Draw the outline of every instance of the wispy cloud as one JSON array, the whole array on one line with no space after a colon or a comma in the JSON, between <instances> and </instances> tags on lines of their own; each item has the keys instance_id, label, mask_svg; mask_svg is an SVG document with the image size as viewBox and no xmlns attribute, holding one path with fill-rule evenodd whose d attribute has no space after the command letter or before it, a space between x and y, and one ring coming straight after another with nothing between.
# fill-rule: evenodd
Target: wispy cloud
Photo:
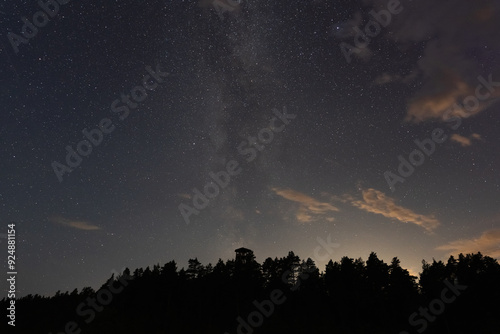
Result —
<instances>
[{"instance_id":1,"label":"wispy cloud","mask_svg":"<svg viewBox=\"0 0 500 334\"><path fill-rule=\"evenodd\" d=\"M455 134L452 135L450 139L458 143L464 147L467 147L471 145L471 140L468 138L455 133Z\"/></svg>"},{"instance_id":2,"label":"wispy cloud","mask_svg":"<svg viewBox=\"0 0 500 334\"><path fill-rule=\"evenodd\" d=\"M362 190L362 200L356 199L351 196L344 196L350 204L362 210L373 213L382 215L388 218L394 219L403 223L411 223L420 226L430 233L441 224L434 216L418 214L411 210L398 205L394 199L387 196L383 193L372 188Z\"/></svg>"},{"instance_id":3,"label":"wispy cloud","mask_svg":"<svg viewBox=\"0 0 500 334\"><path fill-rule=\"evenodd\" d=\"M418 0L420 1L405 1L403 11L385 29L390 30L391 34L384 35L395 41L402 50L407 50L417 43L421 43L423 51L415 69L418 73L418 89L412 98L408 101L407 120L417 122L435 119L441 119L444 113L456 103L461 104L467 96L475 96L475 90L479 83L477 79L479 74L486 78L491 73L485 72L484 62L495 54L500 46L498 37L493 34L483 33L487 31L497 31L500 27L500 20L497 19L500 12L500 6L497 1L450 1ZM401 80L402 75L381 75L376 82L381 84ZM476 114L488 108L491 102L483 101L478 107L471 111L471 115ZM387 0L370 0L378 9L387 5ZM492 67L491 72L494 81L498 81L500 74L497 67ZM490 99L500 96L500 88L491 93ZM470 49L475 51L474 57L470 57ZM483 89L482 94L488 91Z\"/></svg>"},{"instance_id":4,"label":"wispy cloud","mask_svg":"<svg viewBox=\"0 0 500 334\"><path fill-rule=\"evenodd\" d=\"M322 202L315 199L307 195L292 189L286 189L272 188L272 190L278 195L288 200L295 202L299 204L299 208L295 215L296 219L300 222L305 223L313 221L317 216L324 216L330 213L339 211L339 209L331 204L326 202ZM322 217L329 221L333 221L334 217L328 216L330 217Z\"/></svg>"},{"instance_id":5,"label":"wispy cloud","mask_svg":"<svg viewBox=\"0 0 500 334\"><path fill-rule=\"evenodd\" d=\"M434 81L428 84L428 91L420 93L411 100L408 105L408 109L407 120L412 120L416 122L432 119L437 119L442 118L445 113L449 110L456 110L455 104L460 105L465 97L470 96L474 96L474 91L475 87L471 84L469 84L462 79L460 74L450 69L442 69L437 74ZM477 108L471 110L471 114L477 113L484 109L487 104L480 104ZM451 115L460 115L453 112Z\"/></svg>"},{"instance_id":6,"label":"wispy cloud","mask_svg":"<svg viewBox=\"0 0 500 334\"><path fill-rule=\"evenodd\" d=\"M480 135L475 133L468 137L462 136L458 134L455 133L449 138L453 141L458 143L464 147L466 147L471 146L472 142L472 139L481 140L481 136Z\"/></svg>"},{"instance_id":7,"label":"wispy cloud","mask_svg":"<svg viewBox=\"0 0 500 334\"><path fill-rule=\"evenodd\" d=\"M90 224L89 222L83 221L72 220L61 217L51 217L49 220L52 222L70 227L81 230L89 231L94 230L100 230L101 228L95 225Z\"/></svg>"},{"instance_id":8,"label":"wispy cloud","mask_svg":"<svg viewBox=\"0 0 500 334\"><path fill-rule=\"evenodd\" d=\"M439 250L449 251L450 255L453 254L464 253L464 254L480 252L486 255L499 259L500 257L500 229L494 229L486 231L480 236L476 238L466 239L461 239L453 241L441 246L437 247L438 251Z\"/></svg>"},{"instance_id":9,"label":"wispy cloud","mask_svg":"<svg viewBox=\"0 0 500 334\"><path fill-rule=\"evenodd\" d=\"M475 139L480 140L482 139L481 135L477 134L478 133L474 133L470 136Z\"/></svg>"}]
</instances>

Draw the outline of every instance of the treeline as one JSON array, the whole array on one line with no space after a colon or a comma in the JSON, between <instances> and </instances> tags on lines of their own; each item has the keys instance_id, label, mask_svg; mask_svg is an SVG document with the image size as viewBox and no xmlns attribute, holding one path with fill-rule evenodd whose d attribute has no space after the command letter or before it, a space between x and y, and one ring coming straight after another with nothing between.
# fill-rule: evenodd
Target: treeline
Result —
<instances>
[{"instance_id":1,"label":"treeline","mask_svg":"<svg viewBox=\"0 0 500 334\"><path fill-rule=\"evenodd\" d=\"M188 269L179 269L174 261L144 269L126 270L117 277L113 275L96 291L89 287L48 297L28 295L16 301L16 327L14 332L4 319L2 333L157 333L246 333L384 333L467 333L500 334L500 266L496 260L479 253L450 257L446 263L441 261L423 262L419 281L400 265L396 257L388 264L379 259L375 253L371 253L366 261L344 257L338 262L330 261L322 273L311 259L302 260L291 251L286 257L265 260L262 264L256 262L252 252L237 260L219 261L214 265L203 265L196 259L189 260ZM0 303L4 311L8 306L8 301L4 298Z\"/></svg>"}]
</instances>

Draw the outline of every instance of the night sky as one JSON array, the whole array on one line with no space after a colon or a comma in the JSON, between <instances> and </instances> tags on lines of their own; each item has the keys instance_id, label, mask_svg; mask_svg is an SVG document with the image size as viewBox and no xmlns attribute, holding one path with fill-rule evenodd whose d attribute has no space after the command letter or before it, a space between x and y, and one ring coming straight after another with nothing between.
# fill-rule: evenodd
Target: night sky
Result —
<instances>
[{"instance_id":1,"label":"night sky","mask_svg":"<svg viewBox=\"0 0 500 334\"><path fill-rule=\"evenodd\" d=\"M222 0L220 7L210 0L168 1L61 1L58 10L44 16L37 1L2 1L0 7L0 143L0 222L0 246L6 259L7 223L16 222L18 295L54 293L89 286L97 289L113 272L176 260L180 269L196 256L203 264L234 258L234 250L240 246L254 250L257 260L285 256L291 250L304 259L311 256L322 271L328 257L338 261L343 256L366 259L372 250L386 262L398 255L401 265L417 275L422 260L445 259L451 254L478 252L500 259L500 39L500 2L492 0L405 1L297 0ZM323 247L317 257L317 247L324 243L336 244L326 255ZM39 28L24 27L32 24L34 14Z\"/></svg>"}]
</instances>

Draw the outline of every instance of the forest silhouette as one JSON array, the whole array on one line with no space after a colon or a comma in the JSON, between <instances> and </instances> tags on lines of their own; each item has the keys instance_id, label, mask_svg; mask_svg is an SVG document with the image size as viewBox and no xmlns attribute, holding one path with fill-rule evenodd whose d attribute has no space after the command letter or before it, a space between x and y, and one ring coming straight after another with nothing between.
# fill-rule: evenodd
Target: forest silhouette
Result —
<instances>
[{"instance_id":1,"label":"forest silhouette","mask_svg":"<svg viewBox=\"0 0 500 334\"><path fill-rule=\"evenodd\" d=\"M397 256L388 264L381 260L372 252L366 260L343 257L337 262L330 260L321 273L311 258L303 260L292 252L281 258L268 258L260 265L251 250L242 248L237 250L236 259L204 265L196 259L189 260L187 269L179 269L175 261L145 269L125 270L119 275L113 275L96 291L89 287L64 293L59 291L53 296L28 295L16 301L16 333L205 333L229 334L240 333L425 333L465 333L500 334L500 266L496 260L480 253L452 256L445 262L435 260L431 263L423 262L419 279L400 266ZM6 333L13 328L3 320L1 333ZM3 310L7 309L9 300L4 298L0 303Z\"/></svg>"}]
</instances>

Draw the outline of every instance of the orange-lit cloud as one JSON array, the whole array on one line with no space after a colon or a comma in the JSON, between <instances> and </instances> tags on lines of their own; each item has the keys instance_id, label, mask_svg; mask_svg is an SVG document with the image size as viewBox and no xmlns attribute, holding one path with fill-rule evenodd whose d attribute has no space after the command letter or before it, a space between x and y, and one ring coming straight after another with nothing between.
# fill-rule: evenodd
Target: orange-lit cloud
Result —
<instances>
[{"instance_id":1,"label":"orange-lit cloud","mask_svg":"<svg viewBox=\"0 0 500 334\"><path fill-rule=\"evenodd\" d=\"M294 190L290 189L286 189L272 188L272 192L273 191L278 195L286 199L294 202L299 203L300 206L295 215L296 219L300 222L305 223L313 221L317 215L324 215L333 212L339 211L339 209L331 204L326 202L321 202L309 196ZM326 220L331 222L335 219L332 217L326 217Z\"/></svg>"},{"instance_id":2,"label":"orange-lit cloud","mask_svg":"<svg viewBox=\"0 0 500 334\"><path fill-rule=\"evenodd\" d=\"M471 137L475 139L480 140L482 139L481 135L480 135L476 133L472 134Z\"/></svg>"},{"instance_id":3,"label":"orange-lit cloud","mask_svg":"<svg viewBox=\"0 0 500 334\"><path fill-rule=\"evenodd\" d=\"M465 239L461 239L447 243L447 244L437 247L438 250L448 251L451 256L453 254L464 253L464 254L481 252L482 254L487 255L499 259L500 257L500 229L494 229L485 232L477 238Z\"/></svg>"},{"instance_id":4,"label":"orange-lit cloud","mask_svg":"<svg viewBox=\"0 0 500 334\"><path fill-rule=\"evenodd\" d=\"M411 210L398 205L396 203L394 199L387 196L383 193L371 188L362 191L363 200L359 200L348 196L346 196L351 204L365 211L382 215L388 218L395 219L404 223L411 223L420 226L430 233L439 226L440 222L433 216L417 214Z\"/></svg>"},{"instance_id":5,"label":"orange-lit cloud","mask_svg":"<svg viewBox=\"0 0 500 334\"><path fill-rule=\"evenodd\" d=\"M468 138L455 133L455 134L452 135L450 139L458 143L464 147L470 146L471 144L471 140Z\"/></svg>"},{"instance_id":6,"label":"orange-lit cloud","mask_svg":"<svg viewBox=\"0 0 500 334\"><path fill-rule=\"evenodd\" d=\"M49 220L55 223L63 225L77 229L82 230L88 231L93 230L100 230L101 228L97 226L84 221L79 221L71 220L61 217L53 217L49 219Z\"/></svg>"},{"instance_id":7,"label":"orange-lit cloud","mask_svg":"<svg viewBox=\"0 0 500 334\"><path fill-rule=\"evenodd\" d=\"M478 134L474 133L469 137L465 137L458 134L452 134L452 136L450 138L451 140L456 142L465 147L471 146L472 142L471 138L472 139L481 140L481 136Z\"/></svg>"},{"instance_id":8,"label":"orange-lit cloud","mask_svg":"<svg viewBox=\"0 0 500 334\"><path fill-rule=\"evenodd\" d=\"M490 47L496 50L499 44L496 34L485 34L484 31L498 31L500 26L498 2L493 0L479 1L450 1L420 0L405 2L404 9L390 25L384 28L392 32L385 35L396 42L402 49L407 50L416 43L421 43L423 50L414 69L419 72L415 78L417 90L412 98L408 100L406 120L416 122L431 120L442 120L442 116L456 104L463 105L465 97L476 96L476 88L481 82L477 79L480 75L486 78L491 74L496 83L500 78L500 72L494 67L488 73L482 63L490 53ZM500 87L494 87L494 92L481 88L478 97L482 96L486 99L477 106L470 107L475 103L472 98L464 102L470 106L469 117L481 112L490 106L492 101L500 95ZM403 82L403 77L401 73L394 75L381 74L375 81L376 85L392 82ZM387 0L368 0L376 9L387 5ZM477 57L470 57L470 50L479 50ZM410 83L412 78L408 78Z\"/></svg>"},{"instance_id":9,"label":"orange-lit cloud","mask_svg":"<svg viewBox=\"0 0 500 334\"><path fill-rule=\"evenodd\" d=\"M464 98L468 96L474 96L475 87L468 84L462 79L459 74L452 70L448 69L442 69L435 76L433 81L427 84L428 91L422 92L411 100L408 105L408 110L406 120L417 122L424 121L430 119L441 119L448 110L457 110L455 104L461 104ZM481 111L486 105L481 103L477 108L462 112L472 115ZM464 116L453 112L449 116Z\"/></svg>"}]
</instances>

